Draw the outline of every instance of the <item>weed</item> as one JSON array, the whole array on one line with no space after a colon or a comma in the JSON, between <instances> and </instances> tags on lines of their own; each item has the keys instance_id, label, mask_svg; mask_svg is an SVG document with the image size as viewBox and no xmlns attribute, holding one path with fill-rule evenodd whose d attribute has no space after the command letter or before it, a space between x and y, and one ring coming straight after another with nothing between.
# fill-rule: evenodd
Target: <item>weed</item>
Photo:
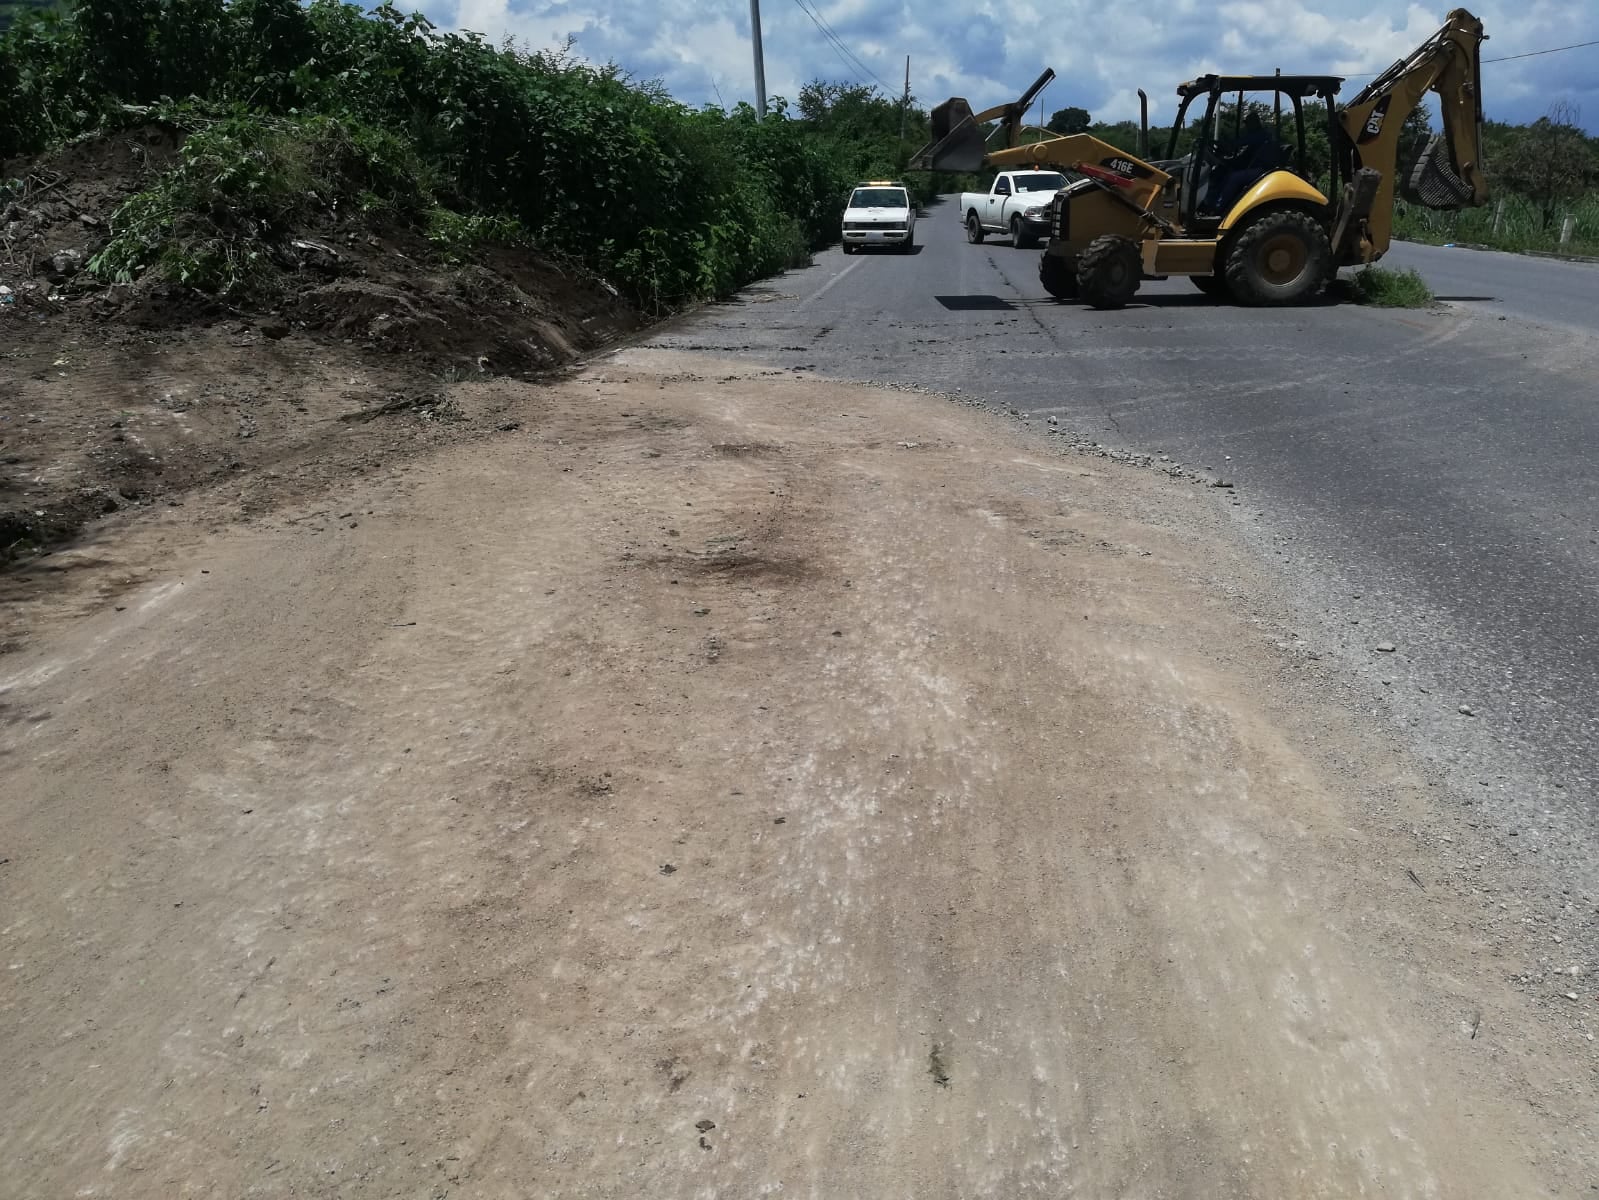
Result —
<instances>
[{"instance_id":1,"label":"weed","mask_svg":"<svg viewBox=\"0 0 1599 1200\"><path fill-rule=\"evenodd\" d=\"M105 281L127 283L151 271L173 282L213 294L248 294L265 289L275 272L294 263L282 246L298 224L312 217L337 217L343 208L403 214L422 208L415 163L404 144L387 134L328 117L284 120L237 112L223 119L207 121L184 141L178 164L152 187L132 197L112 216L110 241L90 260L89 269Z\"/></svg>"},{"instance_id":2,"label":"weed","mask_svg":"<svg viewBox=\"0 0 1599 1200\"><path fill-rule=\"evenodd\" d=\"M513 218L489 215L468 215L437 207L426 212L426 238L442 256L451 261L469 259L487 245L509 246L528 245L533 240L520 222Z\"/></svg>"},{"instance_id":3,"label":"weed","mask_svg":"<svg viewBox=\"0 0 1599 1200\"><path fill-rule=\"evenodd\" d=\"M1352 278L1353 298L1359 303L1378 307L1401 308L1420 308L1429 306L1434 302L1435 296L1420 275L1412 269L1394 270L1373 266L1359 270Z\"/></svg>"}]
</instances>

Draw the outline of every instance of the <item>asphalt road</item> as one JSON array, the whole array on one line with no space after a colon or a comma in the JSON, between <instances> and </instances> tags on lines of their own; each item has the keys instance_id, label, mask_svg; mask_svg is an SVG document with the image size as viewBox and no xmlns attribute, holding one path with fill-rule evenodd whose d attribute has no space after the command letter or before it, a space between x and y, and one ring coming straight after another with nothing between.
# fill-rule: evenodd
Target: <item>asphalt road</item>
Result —
<instances>
[{"instance_id":1,"label":"asphalt road","mask_svg":"<svg viewBox=\"0 0 1599 1200\"><path fill-rule=\"evenodd\" d=\"M1205 493L1234 514L1291 600L1285 620L1352 699L1394 726L1491 828L1597 889L1599 739L1599 411L1594 395L1599 348L1575 331L1596 321L1599 269L1460 250L1399 247L1393 261L1417 267L1450 302L1437 311L1379 311L1334 302L1298 310L1253 311L1210 302L1183 279L1145 285L1135 306L1109 314L1047 300L1037 281L1037 254L997 242L968 245L947 203L922 217L914 256L821 254L812 268L787 274L660 333L654 344L752 356L789 370L950 393L1015 407L1047 437L1052 416L1063 433L1236 484Z\"/></svg>"},{"instance_id":2,"label":"asphalt road","mask_svg":"<svg viewBox=\"0 0 1599 1200\"><path fill-rule=\"evenodd\" d=\"M1382 265L1415 268L1428 280L1437 296L1446 303L1472 306L1487 313L1586 332L1599 332L1599 264L1587 264L1496 252L1395 243Z\"/></svg>"}]
</instances>

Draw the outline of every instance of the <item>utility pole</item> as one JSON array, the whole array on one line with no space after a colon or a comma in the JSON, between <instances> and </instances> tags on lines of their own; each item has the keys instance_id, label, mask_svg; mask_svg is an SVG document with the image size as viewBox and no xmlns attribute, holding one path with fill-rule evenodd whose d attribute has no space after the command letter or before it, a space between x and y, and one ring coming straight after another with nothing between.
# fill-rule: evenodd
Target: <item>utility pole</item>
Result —
<instances>
[{"instance_id":1,"label":"utility pole","mask_svg":"<svg viewBox=\"0 0 1599 1200\"><path fill-rule=\"evenodd\" d=\"M750 0L752 37L756 98L756 107L758 118L764 120L767 110L767 102L759 0Z\"/></svg>"},{"instance_id":2,"label":"utility pole","mask_svg":"<svg viewBox=\"0 0 1599 1200\"><path fill-rule=\"evenodd\" d=\"M901 146L901 154L903 158L904 145L906 137L910 91L910 56L907 54L905 76L905 86L902 101L902 114L900 138Z\"/></svg>"}]
</instances>

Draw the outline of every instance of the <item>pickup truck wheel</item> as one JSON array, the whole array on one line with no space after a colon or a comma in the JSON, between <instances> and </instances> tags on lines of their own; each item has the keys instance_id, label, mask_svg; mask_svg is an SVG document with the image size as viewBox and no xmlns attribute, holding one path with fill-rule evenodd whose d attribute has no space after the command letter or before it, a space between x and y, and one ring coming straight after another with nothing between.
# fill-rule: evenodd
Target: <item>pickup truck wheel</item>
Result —
<instances>
[{"instance_id":1,"label":"pickup truck wheel","mask_svg":"<svg viewBox=\"0 0 1599 1200\"><path fill-rule=\"evenodd\" d=\"M1303 212L1279 209L1261 214L1236 234L1226 258L1225 279L1235 301L1250 306L1293 305L1312 298L1333 274L1332 252L1328 236L1319 223Z\"/></svg>"},{"instance_id":2,"label":"pickup truck wheel","mask_svg":"<svg viewBox=\"0 0 1599 1200\"><path fill-rule=\"evenodd\" d=\"M1078 291L1081 299L1097 309L1117 309L1126 305L1137 292L1142 276L1142 264L1138 246L1132 239L1116 235L1104 235L1092 241L1077 262Z\"/></svg>"},{"instance_id":3,"label":"pickup truck wheel","mask_svg":"<svg viewBox=\"0 0 1599 1200\"><path fill-rule=\"evenodd\" d=\"M1012 246L1018 249L1026 249L1033 248L1036 244L1036 240L1024 232L1024 226L1020 215L1013 215L1010 224L1010 234Z\"/></svg>"},{"instance_id":4,"label":"pickup truck wheel","mask_svg":"<svg viewBox=\"0 0 1599 1200\"><path fill-rule=\"evenodd\" d=\"M966 224L968 241L973 244L981 244L984 239L984 231L980 220L975 210L968 213Z\"/></svg>"},{"instance_id":5,"label":"pickup truck wheel","mask_svg":"<svg viewBox=\"0 0 1599 1200\"><path fill-rule=\"evenodd\" d=\"M912 253L915 248L915 234L912 230L901 244L901 253L908 254Z\"/></svg>"},{"instance_id":6,"label":"pickup truck wheel","mask_svg":"<svg viewBox=\"0 0 1599 1200\"><path fill-rule=\"evenodd\" d=\"M1198 290L1210 297L1217 300L1226 301L1231 299L1231 293L1224 275L1212 275L1208 276L1190 276L1191 281Z\"/></svg>"},{"instance_id":7,"label":"pickup truck wheel","mask_svg":"<svg viewBox=\"0 0 1599 1200\"><path fill-rule=\"evenodd\" d=\"M1059 301L1071 300L1078 298L1077 261L1075 257L1045 253L1040 256L1040 281L1050 296Z\"/></svg>"}]
</instances>

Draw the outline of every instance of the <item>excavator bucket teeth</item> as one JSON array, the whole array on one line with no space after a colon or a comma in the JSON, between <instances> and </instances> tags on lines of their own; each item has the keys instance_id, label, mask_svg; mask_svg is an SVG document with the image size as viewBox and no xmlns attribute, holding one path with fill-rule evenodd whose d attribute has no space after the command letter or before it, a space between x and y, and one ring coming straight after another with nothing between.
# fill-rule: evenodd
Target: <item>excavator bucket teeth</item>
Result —
<instances>
[{"instance_id":1,"label":"excavator bucket teeth","mask_svg":"<svg viewBox=\"0 0 1599 1200\"><path fill-rule=\"evenodd\" d=\"M984 129L976 123L972 109L966 100L956 97L936 106L929 115L933 141L913 156L910 163L913 168L933 171L970 172L979 170L988 151Z\"/></svg>"},{"instance_id":2,"label":"excavator bucket teeth","mask_svg":"<svg viewBox=\"0 0 1599 1200\"><path fill-rule=\"evenodd\" d=\"M1441 135L1434 135L1428 141L1410 170L1403 175L1401 191L1405 199L1435 210L1450 211L1469 206L1476 202L1473 186L1461 176L1454 163L1447 139Z\"/></svg>"}]
</instances>

